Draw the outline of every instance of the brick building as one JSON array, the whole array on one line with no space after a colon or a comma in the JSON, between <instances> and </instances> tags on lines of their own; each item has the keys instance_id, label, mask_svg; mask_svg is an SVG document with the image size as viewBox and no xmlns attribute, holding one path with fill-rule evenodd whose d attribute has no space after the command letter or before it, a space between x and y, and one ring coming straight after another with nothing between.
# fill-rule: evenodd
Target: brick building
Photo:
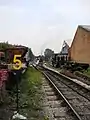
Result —
<instances>
[{"instance_id":1,"label":"brick building","mask_svg":"<svg viewBox=\"0 0 90 120\"><path fill-rule=\"evenodd\" d=\"M69 53L70 53L69 56L72 62L73 61L81 63L89 63L90 65L90 26L86 25L82 25L84 26L78 26L77 30L74 37L73 41L71 45Z\"/></svg>"}]
</instances>

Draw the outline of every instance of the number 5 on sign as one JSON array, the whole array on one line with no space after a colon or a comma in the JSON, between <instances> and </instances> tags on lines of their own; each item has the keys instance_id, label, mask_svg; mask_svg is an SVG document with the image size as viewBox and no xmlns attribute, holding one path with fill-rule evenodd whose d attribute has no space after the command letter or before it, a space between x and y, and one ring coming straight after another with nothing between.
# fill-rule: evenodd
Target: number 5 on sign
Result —
<instances>
[{"instance_id":1,"label":"number 5 on sign","mask_svg":"<svg viewBox=\"0 0 90 120\"><path fill-rule=\"evenodd\" d=\"M17 64L15 65L13 65L13 67L15 70L19 70L22 66L21 60L17 59L20 58L22 56L20 55L14 55L14 57L13 62ZM17 58L17 57L18 57L19 58Z\"/></svg>"}]
</instances>

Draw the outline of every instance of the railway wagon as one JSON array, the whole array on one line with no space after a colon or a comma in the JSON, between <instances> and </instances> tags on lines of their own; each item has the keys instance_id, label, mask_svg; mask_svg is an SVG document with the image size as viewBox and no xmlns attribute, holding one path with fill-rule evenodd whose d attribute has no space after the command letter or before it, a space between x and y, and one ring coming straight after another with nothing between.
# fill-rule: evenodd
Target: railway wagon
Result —
<instances>
[{"instance_id":1,"label":"railway wagon","mask_svg":"<svg viewBox=\"0 0 90 120\"><path fill-rule=\"evenodd\" d=\"M41 56L39 57L39 61L38 65L41 66L43 65L43 57Z\"/></svg>"}]
</instances>

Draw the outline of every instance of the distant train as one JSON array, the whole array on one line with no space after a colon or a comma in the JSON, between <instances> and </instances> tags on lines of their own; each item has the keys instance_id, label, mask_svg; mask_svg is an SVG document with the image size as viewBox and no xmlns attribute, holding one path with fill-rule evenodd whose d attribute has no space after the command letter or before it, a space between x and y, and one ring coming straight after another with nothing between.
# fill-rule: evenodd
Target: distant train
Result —
<instances>
[{"instance_id":1,"label":"distant train","mask_svg":"<svg viewBox=\"0 0 90 120\"><path fill-rule=\"evenodd\" d=\"M40 57L39 62L39 66L42 66L43 64L43 59L44 58Z\"/></svg>"}]
</instances>

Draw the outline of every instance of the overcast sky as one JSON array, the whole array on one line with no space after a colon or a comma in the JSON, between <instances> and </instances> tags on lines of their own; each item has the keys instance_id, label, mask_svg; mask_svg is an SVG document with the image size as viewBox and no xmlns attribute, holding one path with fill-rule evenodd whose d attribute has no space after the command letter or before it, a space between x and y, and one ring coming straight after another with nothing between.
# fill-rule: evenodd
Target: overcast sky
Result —
<instances>
[{"instance_id":1,"label":"overcast sky","mask_svg":"<svg viewBox=\"0 0 90 120\"><path fill-rule=\"evenodd\" d=\"M3 41L8 41L9 43L16 44L20 44L25 45L31 48L36 55L40 54L45 48L50 48L54 50L56 52L60 52L60 50L62 46L63 41L65 40L70 44L74 36L77 27L80 23L80 25L85 24L90 24L90 0L0 0L0 40Z\"/></svg>"}]
</instances>

